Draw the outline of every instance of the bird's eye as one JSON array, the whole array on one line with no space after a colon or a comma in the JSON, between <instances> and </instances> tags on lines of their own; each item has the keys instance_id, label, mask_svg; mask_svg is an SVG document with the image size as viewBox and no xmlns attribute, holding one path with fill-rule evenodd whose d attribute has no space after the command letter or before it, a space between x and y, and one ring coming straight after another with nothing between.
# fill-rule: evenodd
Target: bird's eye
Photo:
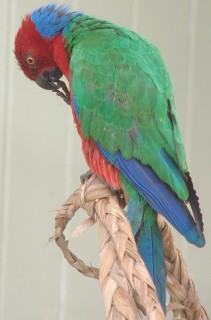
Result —
<instances>
[{"instance_id":1,"label":"bird's eye","mask_svg":"<svg viewBox=\"0 0 211 320\"><path fill-rule=\"evenodd\" d=\"M35 66L36 62L34 58L31 56L27 57L27 60L26 60L28 64L28 65L33 66Z\"/></svg>"}]
</instances>

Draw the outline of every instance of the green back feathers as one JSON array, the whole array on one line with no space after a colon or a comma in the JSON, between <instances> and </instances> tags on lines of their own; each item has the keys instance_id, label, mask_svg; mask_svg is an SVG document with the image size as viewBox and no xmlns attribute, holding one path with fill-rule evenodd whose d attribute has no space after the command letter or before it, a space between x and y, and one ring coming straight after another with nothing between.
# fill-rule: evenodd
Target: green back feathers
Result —
<instances>
[{"instance_id":1,"label":"green back feathers","mask_svg":"<svg viewBox=\"0 0 211 320\"><path fill-rule=\"evenodd\" d=\"M72 53L70 64L72 90L77 103L79 120L82 127L82 132L85 137L91 137L102 145L102 147L112 153L120 150L123 156L128 159L133 157L150 166L162 180L169 184L182 200L186 200L188 196L188 191L180 171L187 172L185 155L176 119L172 86L164 63L158 50L149 42L135 33L107 22L84 16L80 16L71 24L66 34L67 47ZM163 155L163 150L170 158L169 162ZM171 158L176 164L173 170Z\"/></svg>"}]
</instances>

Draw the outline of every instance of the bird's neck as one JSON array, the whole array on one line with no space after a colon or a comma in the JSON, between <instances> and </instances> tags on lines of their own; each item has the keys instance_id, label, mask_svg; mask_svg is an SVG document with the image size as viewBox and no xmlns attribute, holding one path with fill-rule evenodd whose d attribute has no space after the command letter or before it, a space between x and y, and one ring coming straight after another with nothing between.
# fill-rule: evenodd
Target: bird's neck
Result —
<instances>
[{"instance_id":1,"label":"bird's neck","mask_svg":"<svg viewBox=\"0 0 211 320\"><path fill-rule=\"evenodd\" d=\"M70 57L70 53L68 53L65 49L66 45L65 40L62 35L61 33L48 40L46 40L50 49L50 51L52 54L54 60L60 69L67 79L69 82L70 80L70 70L69 65Z\"/></svg>"}]
</instances>

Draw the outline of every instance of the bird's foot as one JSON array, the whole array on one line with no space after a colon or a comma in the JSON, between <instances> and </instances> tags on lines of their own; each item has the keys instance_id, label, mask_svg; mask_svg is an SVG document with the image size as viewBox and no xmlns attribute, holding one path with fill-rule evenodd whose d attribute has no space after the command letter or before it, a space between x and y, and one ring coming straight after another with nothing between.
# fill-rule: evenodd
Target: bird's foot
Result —
<instances>
[{"instance_id":1,"label":"bird's foot","mask_svg":"<svg viewBox=\"0 0 211 320\"><path fill-rule=\"evenodd\" d=\"M127 203L124 195L122 191L120 190L113 190L114 193L117 198L119 205L122 209L124 209Z\"/></svg>"},{"instance_id":2,"label":"bird's foot","mask_svg":"<svg viewBox=\"0 0 211 320\"><path fill-rule=\"evenodd\" d=\"M53 82L52 83L54 87L54 89L52 91L56 93L59 96L69 105L70 105L70 93L64 81L58 80ZM63 92L59 90L60 89L64 90L63 91Z\"/></svg>"},{"instance_id":3,"label":"bird's foot","mask_svg":"<svg viewBox=\"0 0 211 320\"><path fill-rule=\"evenodd\" d=\"M86 173L81 175L80 178L82 184L84 184L86 179L89 179L92 175L93 174L91 170L88 170Z\"/></svg>"}]
</instances>

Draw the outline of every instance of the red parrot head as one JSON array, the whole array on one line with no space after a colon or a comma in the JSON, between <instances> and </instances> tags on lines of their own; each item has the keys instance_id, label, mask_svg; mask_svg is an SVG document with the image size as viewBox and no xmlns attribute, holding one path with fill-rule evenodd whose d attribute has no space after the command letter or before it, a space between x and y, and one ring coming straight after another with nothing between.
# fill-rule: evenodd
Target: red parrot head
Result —
<instances>
[{"instance_id":1,"label":"red parrot head","mask_svg":"<svg viewBox=\"0 0 211 320\"><path fill-rule=\"evenodd\" d=\"M56 87L55 81L59 80L63 74L57 65L52 54L51 45L51 39L46 39L40 35L31 19L31 16L28 15L22 22L21 26L16 36L15 41L15 46L14 51L18 64L26 76L37 83L41 87L45 89L51 90Z\"/></svg>"}]
</instances>

